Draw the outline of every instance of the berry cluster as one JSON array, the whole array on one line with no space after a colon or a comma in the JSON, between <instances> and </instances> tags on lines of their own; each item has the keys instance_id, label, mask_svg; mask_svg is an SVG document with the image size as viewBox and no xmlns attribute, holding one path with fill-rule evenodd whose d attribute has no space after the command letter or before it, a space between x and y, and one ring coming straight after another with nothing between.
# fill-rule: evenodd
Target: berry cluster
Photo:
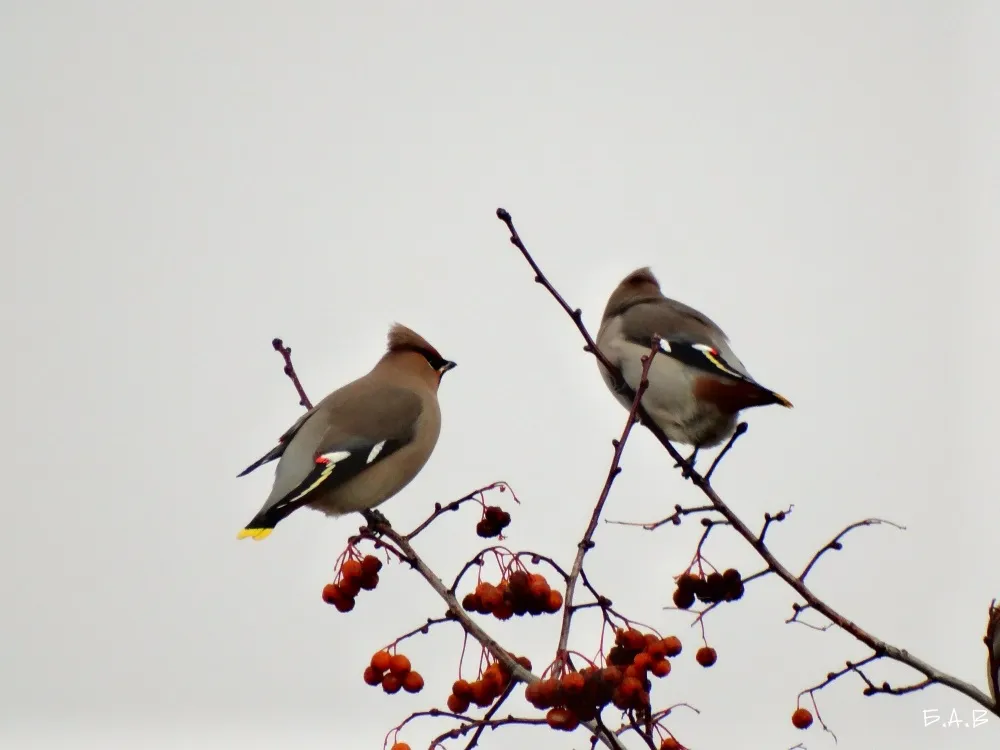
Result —
<instances>
[{"instance_id":1,"label":"berry cluster","mask_svg":"<svg viewBox=\"0 0 1000 750\"><path fill-rule=\"evenodd\" d=\"M813 717L810 711L807 709L799 707L792 713L792 722L795 727L799 729L807 729L813 722Z\"/></svg>"},{"instance_id":2,"label":"berry cluster","mask_svg":"<svg viewBox=\"0 0 1000 750\"><path fill-rule=\"evenodd\" d=\"M499 662L494 662L486 668L479 679L472 682L462 679L455 681L452 687L452 691L447 700L448 710L454 713L461 714L468 710L471 704L481 707L486 707L492 704L507 688L511 684L512 676L506 667ZM516 662L530 672L532 668L531 662L525 657L516 657Z\"/></svg>"},{"instance_id":3,"label":"berry cluster","mask_svg":"<svg viewBox=\"0 0 1000 750\"><path fill-rule=\"evenodd\" d=\"M667 737L662 740L660 746L659 750L684 750L683 746L673 737Z\"/></svg>"},{"instance_id":4,"label":"berry cluster","mask_svg":"<svg viewBox=\"0 0 1000 750\"><path fill-rule=\"evenodd\" d=\"M529 685L525 692L526 699L538 709L549 709L546 718L548 725L554 729L572 731L583 721L593 720L609 702L623 711L649 709L651 684L647 674L665 678L672 669L667 657L679 655L682 643L674 636L662 639L653 634L644 634L634 629L619 629L616 633L616 644L608 653L608 667L601 669L592 665L579 671L566 672L559 678L549 678Z\"/></svg>"},{"instance_id":5,"label":"berry cluster","mask_svg":"<svg viewBox=\"0 0 1000 750\"><path fill-rule=\"evenodd\" d=\"M729 568L722 573L714 572L705 577L689 573L682 574L676 581L676 587L673 597L674 605L681 609L689 609L694 603L696 598L705 603L711 604L723 601L734 601L740 599L744 593L744 584L740 573L735 569Z\"/></svg>"},{"instance_id":6,"label":"berry cluster","mask_svg":"<svg viewBox=\"0 0 1000 750\"><path fill-rule=\"evenodd\" d=\"M370 686L381 686L384 692L388 694L395 694L401 689L411 693L417 693L421 691L424 685L424 680L418 672L412 670L410 660L403 654L390 655L388 651L382 650L373 654L369 665L364 672L363 679Z\"/></svg>"},{"instance_id":7,"label":"berry cluster","mask_svg":"<svg viewBox=\"0 0 1000 750\"><path fill-rule=\"evenodd\" d=\"M511 522L511 515L498 506L488 506L484 508L483 518L477 523L476 530L478 536L484 538L498 537L501 533Z\"/></svg>"},{"instance_id":8,"label":"berry cluster","mask_svg":"<svg viewBox=\"0 0 1000 750\"><path fill-rule=\"evenodd\" d=\"M462 605L465 610L482 614L491 614L500 620L506 620L515 615L520 616L527 614L536 615L559 612L563 604L563 595L557 590L551 589L545 577L538 573L528 573L519 569L496 585L481 581L474 592L468 594L463 598Z\"/></svg>"},{"instance_id":9,"label":"berry cluster","mask_svg":"<svg viewBox=\"0 0 1000 750\"><path fill-rule=\"evenodd\" d=\"M322 597L325 602L333 605L341 612L349 612L354 608L356 595L362 590L374 590L378 584L379 580L378 574L382 567L382 563L376 556L368 555L360 560L349 558L342 563L338 582L328 584L323 588Z\"/></svg>"}]
</instances>

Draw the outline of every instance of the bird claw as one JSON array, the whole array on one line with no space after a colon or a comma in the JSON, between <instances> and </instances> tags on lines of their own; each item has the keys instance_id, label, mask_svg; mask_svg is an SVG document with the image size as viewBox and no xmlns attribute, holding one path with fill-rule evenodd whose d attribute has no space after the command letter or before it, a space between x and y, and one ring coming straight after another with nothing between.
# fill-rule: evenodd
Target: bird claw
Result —
<instances>
[{"instance_id":1,"label":"bird claw","mask_svg":"<svg viewBox=\"0 0 1000 750\"><path fill-rule=\"evenodd\" d=\"M685 459L686 466L682 467L680 462L674 464L674 468L682 468L682 477L686 479L691 476L691 471L694 469L699 449L696 447L689 457Z\"/></svg>"},{"instance_id":2,"label":"bird claw","mask_svg":"<svg viewBox=\"0 0 1000 750\"><path fill-rule=\"evenodd\" d=\"M370 527L374 528L378 526L382 526L386 528L391 528L391 525L387 518L379 511L374 509L367 509L361 512Z\"/></svg>"}]
</instances>

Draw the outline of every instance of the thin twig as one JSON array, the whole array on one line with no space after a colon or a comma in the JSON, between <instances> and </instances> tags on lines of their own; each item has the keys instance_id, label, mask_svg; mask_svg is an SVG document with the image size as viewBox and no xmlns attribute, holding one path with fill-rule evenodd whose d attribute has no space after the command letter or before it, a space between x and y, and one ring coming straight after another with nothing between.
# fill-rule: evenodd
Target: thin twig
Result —
<instances>
[{"instance_id":1,"label":"thin twig","mask_svg":"<svg viewBox=\"0 0 1000 750\"><path fill-rule=\"evenodd\" d=\"M732 435L729 439L726 444L713 461L705 475L706 481L710 481L712 476L726 454L731 450L737 439L746 433L749 425L745 422L739 422Z\"/></svg>"},{"instance_id":2,"label":"thin twig","mask_svg":"<svg viewBox=\"0 0 1000 750\"><path fill-rule=\"evenodd\" d=\"M812 568L825 553L829 551L838 551L842 549L841 539L853 530L866 526L886 524L900 530L905 530L905 527L888 520L876 518L870 518L850 524L841 531L829 542L816 552L799 577L800 580L804 580Z\"/></svg>"},{"instance_id":3,"label":"thin twig","mask_svg":"<svg viewBox=\"0 0 1000 750\"><path fill-rule=\"evenodd\" d=\"M780 511L773 515L769 513L765 513L765 520L761 531L758 537L762 544L763 543L767 532L772 523L784 521L787 517L793 511L794 505L790 505L787 509Z\"/></svg>"},{"instance_id":4,"label":"thin twig","mask_svg":"<svg viewBox=\"0 0 1000 750\"><path fill-rule=\"evenodd\" d=\"M484 722L490 721L512 693L516 683L511 683L484 715L478 727L464 750L471 750L477 745L480 738L487 726Z\"/></svg>"},{"instance_id":5,"label":"thin twig","mask_svg":"<svg viewBox=\"0 0 1000 750\"><path fill-rule=\"evenodd\" d=\"M515 502L519 502L514 492L506 482L501 480L473 491L458 499L445 504L435 503L434 510L428 518L406 535L407 540L411 540L424 530L440 516L447 512L455 511L464 503L475 500L481 500L484 493L500 487L502 491L510 491Z\"/></svg>"},{"instance_id":6,"label":"thin twig","mask_svg":"<svg viewBox=\"0 0 1000 750\"><path fill-rule=\"evenodd\" d=\"M291 356L291 347L285 347L281 338L276 338L272 340L272 346L283 358L285 363L284 368L284 373L292 382L300 399L299 404L308 410L312 408L312 404L303 387L292 363Z\"/></svg>"},{"instance_id":7,"label":"thin twig","mask_svg":"<svg viewBox=\"0 0 1000 750\"><path fill-rule=\"evenodd\" d=\"M643 394L648 386L648 373L659 346L659 336L654 336L650 350L642 359L642 372L633 402L620 438L614 442L614 455L603 487L584 535L579 544L577 554L569 574L564 597L564 611L557 651L557 658L561 658L567 648L572 618L575 611L573 603L576 585L581 573L586 554L594 545L592 538L615 479L621 471L620 462L629 436L637 420L636 415Z\"/></svg>"},{"instance_id":8,"label":"thin twig","mask_svg":"<svg viewBox=\"0 0 1000 750\"><path fill-rule=\"evenodd\" d=\"M630 526L636 526L648 531L652 531L666 524L680 525L682 517L688 515L715 511L714 505L708 505L685 508L678 504L676 504L674 513L667 517L654 522L633 522L614 520L605 520L606 524Z\"/></svg>"}]
</instances>

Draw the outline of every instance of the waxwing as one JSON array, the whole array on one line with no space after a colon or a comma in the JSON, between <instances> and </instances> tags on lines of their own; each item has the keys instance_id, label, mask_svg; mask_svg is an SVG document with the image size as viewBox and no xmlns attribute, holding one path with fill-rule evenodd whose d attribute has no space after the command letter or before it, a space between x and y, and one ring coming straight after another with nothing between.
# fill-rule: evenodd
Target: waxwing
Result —
<instances>
[{"instance_id":1,"label":"waxwing","mask_svg":"<svg viewBox=\"0 0 1000 750\"><path fill-rule=\"evenodd\" d=\"M703 313L663 295L657 280L649 267L634 270L615 289L608 300L596 341L602 353L621 370L626 386L616 390L612 375L599 362L599 369L606 384L621 404L630 409L641 376L643 356L649 353L654 333L662 338L649 372L649 384L641 403L652 419L671 441L693 446L696 450L717 445L733 433L741 409L774 404L792 407L787 399L756 382L732 350L724 332Z\"/></svg>"},{"instance_id":2,"label":"waxwing","mask_svg":"<svg viewBox=\"0 0 1000 750\"><path fill-rule=\"evenodd\" d=\"M412 481L428 460L440 434L441 416L437 394L442 375L456 366L414 331L397 323L389 329L387 350L371 371L328 395L294 423L279 440L277 446L238 475L243 477L266 463L278 459L272 491L255 517L240 531L238 538L265 539L279 522L300 507L307 506L331 516L372 509L391 498Z\"/></svg>"}]
</instances>

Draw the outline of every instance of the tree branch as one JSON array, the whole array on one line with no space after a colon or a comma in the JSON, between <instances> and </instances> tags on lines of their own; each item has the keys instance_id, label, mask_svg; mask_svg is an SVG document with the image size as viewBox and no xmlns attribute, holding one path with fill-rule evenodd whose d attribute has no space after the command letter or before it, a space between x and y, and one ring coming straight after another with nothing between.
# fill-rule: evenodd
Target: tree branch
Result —
<instances>
[{"instance_id":1,"label":"tree branch","mask_svg":"<svg viewBox=\"0 0 1000 750\"><path fill-rule=\"evenodd\" d=\"M614 442L614 455L603 487L584 535L578 546L577 554L569 574L564 599L564 611L557 651L557 658L562 658L566 651L568 643L572 618L575 612L574 603L574 595L577 582L581 574L586 553L594 546L592 539L598 524L602 511L615 479L621 470L620 463L628 438L636 421L636 416L642 395L648 386L648 374L659 345L659 336L654 336L650 351L642 359L642 371L640 381L620 439Z\"/></svg>"},{"instance_id":2,"label":"tree branch","mask_svg":"<svg viewBox=\"0 0 1000 750\"><path fill-rule=\"evenodd\" d=\"M789 571L714 490L709 480L689 466L682 456L639 404L637 412L641 420L672 458L682 469L682 475L698 487L735 530L750 544L771 570L812 607L842 629L877 653L909 666L934 682L939 683L965 695L999 717L1000 709L997 702L973 685L940 670L905 650L883 641L845 617L822 600L799 578ZM620 382L624 382L620 372L597 347L582 321L582 310L571 308L543 273L524 245L514 226L511 215L504 208L499 208L496 215L508 227L511 243L518 248L535 273L535 281L543 286L556 300L573 321L586 343L585 350L591 353Z\"/></svg>"}]
</instances>

